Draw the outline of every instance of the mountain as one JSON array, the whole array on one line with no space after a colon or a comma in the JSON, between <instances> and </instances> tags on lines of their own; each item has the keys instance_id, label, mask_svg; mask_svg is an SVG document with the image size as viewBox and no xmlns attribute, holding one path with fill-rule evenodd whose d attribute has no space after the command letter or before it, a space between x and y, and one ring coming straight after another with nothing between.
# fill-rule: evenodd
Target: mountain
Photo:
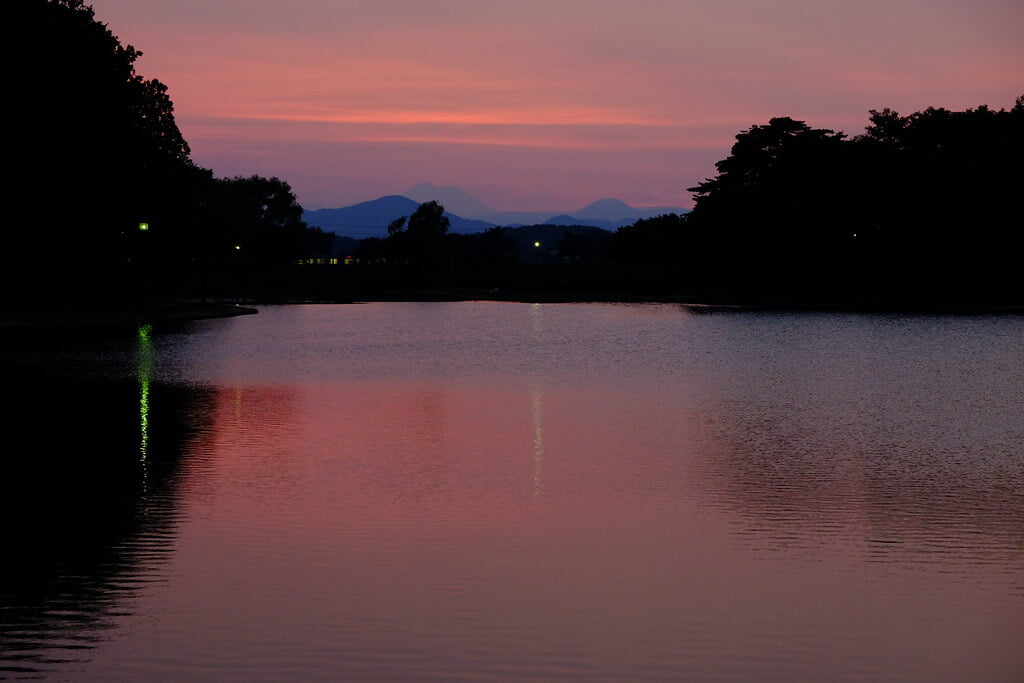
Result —
<instances>
[{"instance_id":1,"label":"mountain","mask_svg":"<svg viewBox=\"0 0 1024 683\"><path fill-rule=\"evenodd\" d=\"M416 202L403 196L389 195L378 199L340 208L305 211L302 218L306 223L337 235L357 238L378 237L386 236L386 226L396 219L411 215L420 205Z\"/></svg>"},{"instance_id":2,"label":"mountain","mask_svg":"<svg viewBox=\"0 0 1024 683\"><path fill-rule=\"evenodd\" d=\"M544 224L552 214L551 212L521 211L503 211L484 215L479 218L485 220L496 225L507 226L519 226Z\"/></svg>"},{"instance_id":3,"label":"mountain","mask_svg":"<svg viewBox=\"0 0 1024 683\"><path fill-rule=\"evenodd\" d=\"M454 186L439 187L429 183L421 183L403 193L405 196L420 203L432 201L437 201L449 211L462 217L471 218L480 218L485 215L494 213L494 209L488 206L472 195L458 187Z\"/></svg>"},{"instance_id":4,"label":"mountain","mask_svg":"<svg viewBox=\"0 0 1024 683\"><path fill-rule=\"evenodd\" d=\"M388 225L396 219L411 216L421 203L407 197L396 195L390 195L373 200L341 208L312 210L303 212L303 220L308 224L340 236L362 239L370 237L386 237ZM490 222L467 219L447 211L444 213L449 219L452 232L463 233L481 232L493 226Z\"/></svg>"},{"instance_id":5,"label":"mountain","mask_svg":"<svg viewBox=\"0 0 1024 683\"><path fill-rule=\"evenodd\" d=\"M386 227L396 219L411 216L422 202L437 201L446 208L445 214L450 220L452 232L461 233L481 232L496 225L514 227L531 225L588 226L609 230L633 224L638 220L671 213L682 214L689 211L680 207L633 207L619 199L607 198L596 201L578 210L560 213L511 211L495 212L471 195L454 186L439 188L428 183L423 183L409 190L417 196L391 195L341 208L305 211L302 218L306 223L337 235L361 239L369 237L386 237ZM477 218L466 218L454 206L461 206L466 213Z\"/></svg>"},{"instance_id":6,"label":"mountain","mask_svg":"<svg viewBox=\"0 0 1024 683\"><path fill-rule=\"evenodd\" d=\"M485 221L494 225L511 226L546 224L568 225L579 224L611 229L633 224L637 220L667 214L683 214L689 210L679 207L634 207L619 199L609 198L600 199L578 210L572 211L510 211L496 212L471 194L456 186L439 187L430 183L420 183L403 195L420 203L436 200L449 211L460 216Z\"/></svg>"},{"instance_id":7,"label":"mountain","mask_svg":"<svg viewBox=\"0 0 1024 683\"><path fill-rule=\"evenodd\" d=\"M638 211L619 199L605 198L596 201L570 214L576 218L605 220L614 222L626 218L635 217Z\"/></svg>"},{"instance_id":8,"label":"mountain","mask_svg":"<svg viewBox=\"0 0 1024 683\"><path fill-rule=\"evenodd\" d=\"M681 207L633 207L618 199L606 198L594 202L571 214L575 218L590 221L596 220L607 221L616 227L633 224L638 220L669 214L684 214L689 211Z\"/></svg>"},{"instance_id":9,"label":"mountain","mask_svg":"<svg viewBox=\"0 0 1024 683\"><path fill-rule=\"evenodd\" d=\"M562 225L585 225L611 230L635 223L638 220L666 214L683 214L689 211L681 207L633 207L618 199L606 198L594 202L576 211L563 212L556 215L540 212L503 212L483 215L479 218L498 225L509 226L539 224Z\"/></svg>"},{"instance_id":10,"label":"mountain","mask_svg":"<svg viewBox=\"0 0 1024 683\"><path fill-rule=\"evenodd\" d=\"M611 221L599 219L588 219L566 214L550 217L542 222L543 225L560 226L583 226L599 228L609 230L613 230L614 228Z\"/></svg>"}]
</instances>

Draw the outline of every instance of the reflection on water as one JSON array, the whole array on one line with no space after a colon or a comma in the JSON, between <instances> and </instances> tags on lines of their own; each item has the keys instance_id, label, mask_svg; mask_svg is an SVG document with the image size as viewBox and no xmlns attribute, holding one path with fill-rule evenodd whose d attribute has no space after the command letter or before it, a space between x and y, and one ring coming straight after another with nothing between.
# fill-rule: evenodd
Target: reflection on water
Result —
<instances>
[{"instance_id":1,"label":"reflection on water","mask_svg":"<svg viewBox=\"0 0 1024 683\"><path fill-rule=\"evenodd\" d=\"M541 388L537 388L532 391L531 398L531 405L533 421L533 460L534 464L533 491L535 497L540 495L543 483L542 476L544 453L543 408L543 394Z\"/></svg>"},{"instance_id":2,"label":"reflection on water","mask_svg":"<svg viewBox=\"0 0 1024 683\"><path fill-rule=\"evenodd\" d=\"M90 660L96 648L108 639L150 584L160 582L173 545L176 520L173 499L180 454L187 435L183 419L203 398L197 389L151 384L152 347L145 327L137 338L137 382L109 382L60 376L60 368L51 366L46 374L37 374L31 363L4 365L3 380L9 400L4 409L6 452L0 466L0 512L5 520L5 545L0 574L0 678L37 678L78 667Z\"/></svg>"},{"instance_id":3,"label":"reflection on water","mask_svg":"<svg viewBox=\"0 0 1024 683\"><path fill-rule=\"evenodd\" d=\"M702 464L702 489L718 505L738 516L737 524L752 542L768 550L794 552L795 545L815 549L831 537L860 538L871 561L943 563L943 571L953 571L962 564L1011 561L1021 556L1024 507L1019 483L1024 472L1020 445L980 442L968 448L935 440L937 426L923 422L918 439L893 439L893 425L879 415L867 420L838 415L818 405L737 404L719 403L712 408L718 415L701 437L717 444ZM1024 594L1024 583L1016 581L1016 591Z\"/></svg>"},{"instance_id":4,"label":"reflection on water","mask_svg":"<svg viewBox=\"0 0 1024 683\"><path fill-rule=\"evenodd\" d=\"M138 334L138 376L140 397L139 402L139 457L144 493L148 491L148 460L150 405L151 377L153 369L153 362L152 325L144 324L139 327Z\"/></svg>"},{"instance_id":5,"label":"reflection on water","mask_svg":"<svg viewBox=\"0 0 1024 683\"><path fill-rule=\"evenodd\" d=\"M15 436L32 435L31 445L4 462L5 514L17 524L14 560L0 569L0 677L52 673L74 680L450 680L454 679L715 680L1018 680L1024 668L1018 637L1024 628L1024 383L1022 319L754 314L693 315L672 306L562 306L477 303L269 307L256 316L203 323L178 334L143 328L129 343L90 342L73 349L11 351L10 390L23 398L7 415Z\"/></svg>"},{"instance_id":6,"label":"reflection on water","mask_svg":"<svg viewBox=\"0 0 1024 683\"><path fill-rule=\"evenodd\" d=\"M533 495L537 498L541 493L543 485L542 475L544 456L543 407L543 394L542 377L534 376L530 400L533 428L533 461L534 465L533 482ZM531 329L535 343L539 346L543 340L544 330L543 323L544 305L536 303L530 306Z\"/></svg>"},{"instance_id":7,"label":"reflection on water","mask_svg":"<svg viewBox=\"0 0 1024 683\"><path fill-rule=\"evenodd\" d=\"M790 548L795 544L818 545L831 534L862 538L871 561L944 562L946 572L963 563L1005 561L1020 553L1024 524L1024 394L1020 393L1021 370L1011 359L1021 341L1005 336L1015 325L974 318L975 330L959 319L919 319L854 318L843 320L842 332L815 330L816 340L787 331L781 317L762 322L776 338L768 338L761 354L730 358L731 378L704 407L708 415L698 436L705 445L701 487L716 503L741 516L740 524L751 539L767 548ZM883 325L895 332L890 338L881 333Z\"/></svg>"}]
</instances>

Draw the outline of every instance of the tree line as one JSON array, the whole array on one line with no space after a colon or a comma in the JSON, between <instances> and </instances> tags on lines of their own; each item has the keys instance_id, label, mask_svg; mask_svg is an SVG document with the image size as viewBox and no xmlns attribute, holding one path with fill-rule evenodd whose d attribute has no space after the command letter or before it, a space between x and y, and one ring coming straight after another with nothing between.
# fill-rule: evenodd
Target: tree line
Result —
<instances>
[{"instance_id":1,"label":"tree line","mask_svg":"<svg viewBox=\"0 0 1024 683\"><path fill-rule=\"evenodd\" d=\"M326 249L331 236L302 222L302 211L288 183L277 178L251 177L220 178L191 161L190 148L176 124L166 85L135 73L135 62L143 53L119 41L82 0L15 0L7 5L0 43L8 77L3 108L11 173L5 184L8 201L7 246L3 251L4 294L12 304L35 300L66 300L81 297L135 298L151 295L154 287L190 294L214 293L241 268L253 273L282 267L298 254Z\"/></svg>"},{"instance_id":2,"label":"tree line","mask_svg":"<svg viewBox=\"0 0 1024 683\"><path fill-rule=\"evenodd\" d=\"M716 164L717 175L691 188L696 204L687 218L682 249L686 266L699 280L762 288L947 294L1023 292L1018 273L1024 238L1017 215L1024 182L1024 97L1018 98L1011 109L994 110L985 105L963 111L931 108L904 116L892 110L871 111L866 133L853 137L788 118L776 118L737 134L730 156Z\"/></svg>"},{"instance_id":3,"label":"tree line","mask_svg":"<svg viewBox=\"0 0 1024 683\"><path fill-rule=\"evenodd\" d=\"M432 201L388 227L388 237L363 240L354 250L361 268L382 267L405 283L468 282L466 271L491 278L518 267L542 265L607 288L637 282L675 290L837 294L1022 296L1018 264L1024 241L1016 216L1024 183L1024 100L1021 96L1009 110L983 106L958 112L934 107L905 116L891 110L872 111L864 133L853 137L782 116L738 133L728 156L716 164L717 174L691 187L693 212L641 220L614 233L582 227L559 231L557 243L539 238L541 227L496 228L477 235L452 235L443 207ZM329 253L335 236L305 224L295 195L285 180L257 176L221 178L191 161L189 146L176 125L166 85L135 73L139 51L117 39L82 0L14 0L0 34L9 76L3 116L10 132L7 247L3 251L4 294L9 301L229 294L257 284L262 291L309 285L296 277L293 262Z\"/></svg>"},{"instance_id":4,"label":"tree line","mask_svg":"<svg viewBox=\"0 0 1024 683\"><path fill-rule=\"evenodd\" d=\"M690 188L695 203L691 213L646 219L603 236L568 235L558 246L566 261L603 262L620 279L626 266L639 278L649 276L653 268L663 286L689 292L724 291L745 294L1007 298L1020 299L1024 292L1020 264L1024 248L1024 230L1018 217L1024 183L1024 95L1009 109L993 109L984 105L962 111L933 108L903 116L890 109L872 111L864 133L853 137L782 116L738 133L728 157L716 163L717 174Z\"/></svg>"}]
</instances>

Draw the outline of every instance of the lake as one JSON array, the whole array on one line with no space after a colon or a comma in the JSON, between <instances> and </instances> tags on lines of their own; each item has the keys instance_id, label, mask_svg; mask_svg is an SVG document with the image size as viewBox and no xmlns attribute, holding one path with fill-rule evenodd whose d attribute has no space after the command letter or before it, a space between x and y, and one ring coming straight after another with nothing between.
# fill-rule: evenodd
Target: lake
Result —
<instances>
[{"instance_id":1,"label":"lake","mask_svg":"<svg viewBox=\"0 0 1024 683\"><path fill-rule=\"evenodd\" d=\"M82 681L481 680L1020 681L1024 673L1024 316L957 316L703 311L672 305L462 303L267 306L255 315L103 336L6 343L2 357L7 398L1 493L7 541L0 573L0 678Z\"/></svg>"}]
</instances>

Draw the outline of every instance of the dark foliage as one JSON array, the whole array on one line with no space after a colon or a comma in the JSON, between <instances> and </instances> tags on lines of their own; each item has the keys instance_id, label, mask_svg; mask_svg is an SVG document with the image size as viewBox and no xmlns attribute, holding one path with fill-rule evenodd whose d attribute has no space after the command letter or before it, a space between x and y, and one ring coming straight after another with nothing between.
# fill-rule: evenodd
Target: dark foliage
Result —
<instances>
[{"instance_id":1,"label":"dark foliage","mask_svg":"<svg viewBox=\"0 0 1024 683\"><path fill-rule=\"evenodd\" d=\"M1024 105L1019 98L1014 109L994 111L985 106L960 112L932 108L906 117L889 110L873 111L866 133L851 140L839 133L811 128L804 123L780 117L740 133L729 157L715 165L720 174L693 187L695 207L688 219L692 243L690 266L706 282L803 291L831 290L944 294L956 291L975 293L1021 291L1013 271L1023 243L1018 223L1013 217L1024 181L1020 159L1024 157Z\"/></svg>"},{"instance_id":2,"label":"dark foliage","mask_svg":"<svg viewBox=\"0 0 1024 683\"><path fill-rule=\"evenodd\" d=\"M123 238L143 220L155 225L176 221L175 208L189 188L189 148L175 124L172 105L165 84L139 76L133 66L141 52L120 43L80 0L18 0L5 6L6 13L0 40L9 81L5 86L4 127L8 133L7 160L14 172L7 186L17 216L7 234L13 248L6 250L19 277L29 273L22 265L32 263L34 269L59 267L94 273L93 282L121 268L127 248Z\"/></svg>"},{"instance_id":3,"label":"dark foliage","mask_svg":"<svg viewBox=\"0 0 1024 683\"><path fill-rule=\"evenodd\" d=\"M563 260L572 263L598 263L605 260L612 235L609 231L595 228L590 230L568 232L557 244L556 254Z\"/></svg>"},{"instance_id":4,"label":"dark foliage","mask_svg":"<svg viewBox=\"0 0 1024 683\"><path fill-rule=\"evenodd\" d=\"M668 214L639 220L632 225L620 228L611 236L607 258L616 262L653 265L678 268L686 256L688 247L685 215Z\"/></svg>"},{"instance_id":5,"label":"dark foliage","mask_svg":"<svg viewBox=\"0 0 1024 683\"><path fill-rule=\"evenodd\" d=\"M450 226L450 221L444 214L444 207L435 200L421 204L409 219L406 228L406 233L411 239L424 242L429 242L442 237L448 233Z\"/></svg>"},{"instance_id":6,"label":"dark foliage","mask_svg":"<svg viewBox=\"0 0 1024 683\"><path fill-rule=\"evenodd\" d=\"M455 235L440 203L430 201L388 227L387 238L363 240L355 251L360 267L378 264L414 286L462 281L493 282L497 273L519 267L526 280L557 274L563 284L586 271L591 282L680 288L813 293L1024 295L1024 283L1018 274L1024 238L1016 217L1024 180L1024 97L1011 109L925 110L905 117L891 110L873 111L865 133L854 138L781 116L739 133L728 157L716 164L717 175L693 187L696 208L688 216L668 215L642 220L612 233L585 226L531 226ZM8 3L0 38L8 78L2 106L11 171L5 183L8 212L2 261L3 293L11 301L64 301L76 298L122 300L186 294L234 295L305 286L291 265L297 260L331 254L333 236L306 225L292 189L281 179L256 176L221 179L191 162L189 148L175 122L167 87L134 71L140 52L118 40L81 0L15 0ZM338 287L322 278L315 286Z\"/></svg>"},{"instance_id":7,"label":"dark foliage","mask_svg":"<svg viewBox=\"0 0 1024 683\"><path fill-rule=\"evenodd\" d=\"M268 266L278 266L292 262L295 258L328 251L330 237L317 228L310 228L301 220L302 210L288 183L276 178L251 176L217 179L210 183L202 205L202 231L189 241L196 247L196 254L207 262L216 263L240 255L250 263Z\"/></svg>"},{"instance_id":8,"label":"dark foliage","mask_svg":"<svg viewBox=\"0 0 1024 683\"><path fill-rule=\"evenodd\" d=\"M388 226L388 238L368 238L361 241L356 252L359 261L365 264L400 264L414 267L421 274L428 274L433 277L458 267L515 262L516 245L504 228L492 228L480 233L470 234L449 233L450 221L444 214L444 207L435 200L420 205L411 216L397 219Z\"/></svg>"},{"instance_id":9,"label":"dark foliage","mask_svg":"<svg viewBox=\"0 0 1024 683\"><path fill-rule=\"evenodd\" d=\"M912 277L926 282L943 281L952 286L973 289L1021 289L1017 275L1024 238L1017 216L1024 180L1024 96L1009 110L995 111L985 106L958 112L932 108L903 117L888 109L871 112L871 125L855 142L869 161L873 184L868 203L871 213L866 234L873 242L873 251L888 255L890 269L904 268Z\"/></svg>"},{"instance_id":10,"label":"dark foliage","mask_svg":"<svg viewBox=\"0 0 1024 683\"><path fill-rule=\"evenodd\" d=\"M174 291L197 273L223 263L235 246L243 246L251 263L274 264L325 248L330 237L305 225L291 189L279 179L256 177L218 180L191 162L189 147L176 125L166 85L135 73L134 64L142 52L121 43L81 0L16 0L4 6L7 12L0 37L8 78L2 110L8 135L7 158L13 172L5 184L9 210L3 268L4 295L22 301L65 301L80 297L124 300L150 296L155 290Z\"/></svg>"},{"instance_id":11,"label":"dark foliage","mask_svg":"<svg viewBox=\"0 0 1024 683\"><path fill-rule=\"evenodd\" d=\"M434 200L418 206L411 216L398 218L390 223L387 229L388 237L383 239L373 239L365 240L361 253L362 258L369 261L415 264L419 266L436 268L440 264L453 259L455 235L449 234L450 221L444 214L444 207Z\"/></svg>"}]
</instances>

